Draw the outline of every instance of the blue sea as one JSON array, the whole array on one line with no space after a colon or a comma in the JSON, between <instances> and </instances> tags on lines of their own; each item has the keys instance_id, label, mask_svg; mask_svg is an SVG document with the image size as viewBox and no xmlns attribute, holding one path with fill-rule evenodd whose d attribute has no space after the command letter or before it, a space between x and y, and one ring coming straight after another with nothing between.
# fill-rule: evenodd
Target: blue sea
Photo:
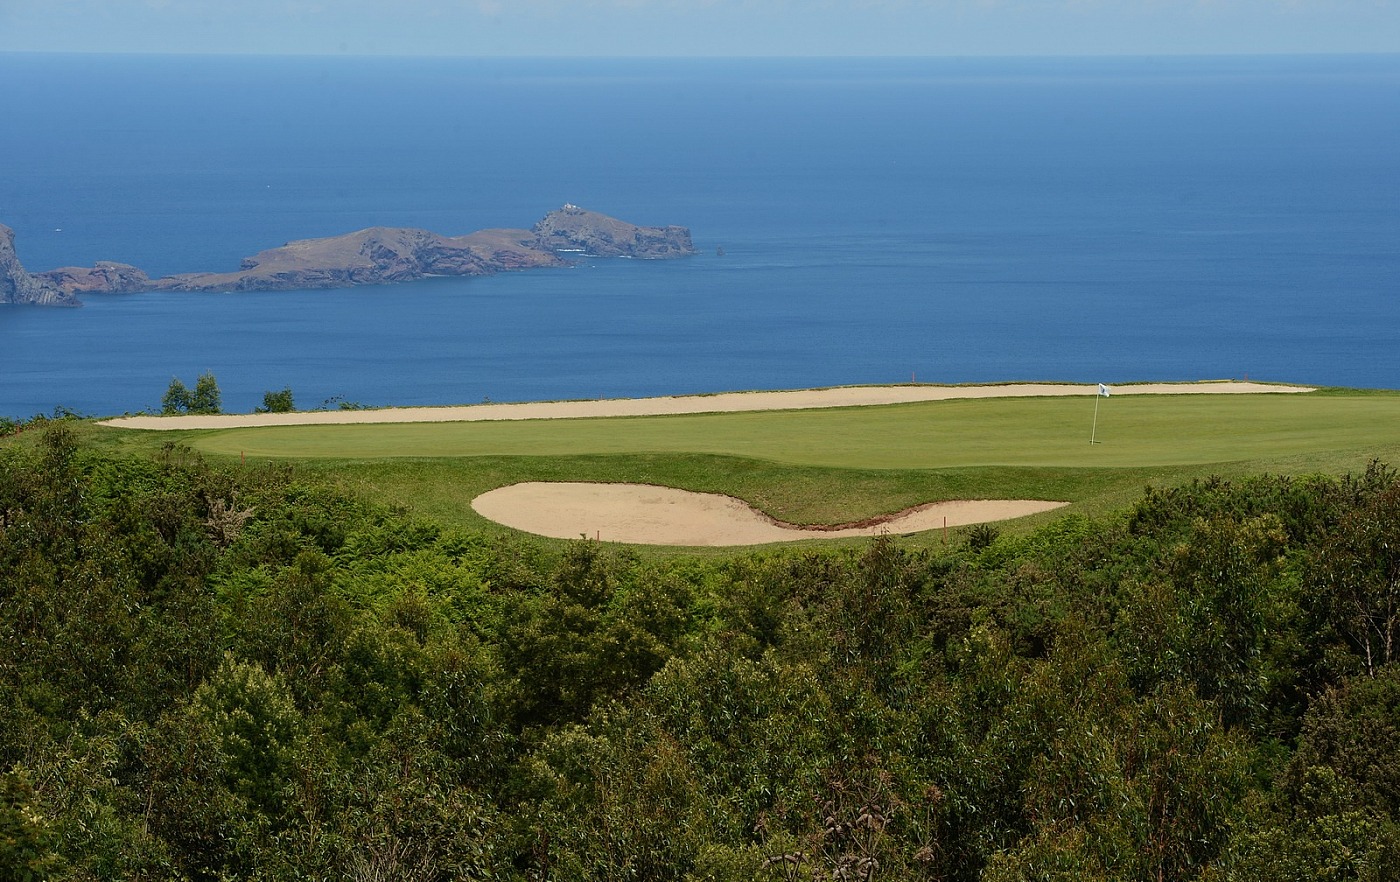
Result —
<instances>
[{"instance_id":1,"label":"blue sea","mask_svg":"<svg viewBox=\"0 0 1400 882\"><path fill-rule=\"evenodd\" d=\"M377 225L414 226L449 234L531 223L567 201L638 223L690 226L700 254L682 261L592 260L572 268L338 291L87 296L85 309L0 308L0 415L22 417L60 407L100 415L154 409L171 378L215 372L228 410L252 410L265 391L291 386L302 409L342 399L374 406L607 397L868 383L1051 380L1110 383L1226 377L1400 389L1400 56L1098 59L512 60L0 55L0 222L15 228L20 257L31 271L117 259L158 274L235 269L242 257L285 242Z\"/></svg>"}]
</instances>

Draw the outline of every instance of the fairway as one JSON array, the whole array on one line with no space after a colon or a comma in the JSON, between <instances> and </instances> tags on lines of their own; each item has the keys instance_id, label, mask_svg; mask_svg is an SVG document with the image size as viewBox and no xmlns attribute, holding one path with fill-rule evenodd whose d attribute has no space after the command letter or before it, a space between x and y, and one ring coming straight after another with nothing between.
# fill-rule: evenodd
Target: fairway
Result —
<instances>
[{"instance_id":1,"label":"fairway","mask_svg":"<svg viewBox=\"0 0 1400 882\"><path fill-rule=\"evenodd\" d=\"M972 398L872 406L600 418L316 425L147 432L92 426L97 438L116 449L152 451L173 440L211 456L248 464L283 462L377 502L402 505L443 525L490 531L507 530L472 510L473 500L493 489L526 482L638 483L732 497L775 519L797 525L829 525L877 518L933 502L986 499L1066 500L1070 507L1009 522L1002 528L1020 532L1068 513L1100 516L1131 504L1147 485L1172 485L1211 475L1338 473L1363 470L1371 459L1400 463L1400 393L1330 389L1297 394L1155 395ZM930 544L943 538L924 532L905 541ZM1098 444L1089 444L1096 402Z\"/></svg>"},{"instance_id":2,"label":"fairway","mask_svg":"<svg viewBox=\"0 0 1400 882\"><path fill-rule=\"evenodd\" d=\"M412 457L539 457L655 454L705 454L748 458L783 464L848 469L939 469L996 466L1078 469L1180 466L1320 456L1353 450L1382 456L1400 448L1400 395L1358 392L1293 395L1139 396L1104 399L1098 405L1097 444L1089 444L1095 401L1084 397L969 400L819 410L596 419L247 428L189 433L189 442L198 449L214 454L266 458L379 460Z\"/></svg>"}]
</instances>

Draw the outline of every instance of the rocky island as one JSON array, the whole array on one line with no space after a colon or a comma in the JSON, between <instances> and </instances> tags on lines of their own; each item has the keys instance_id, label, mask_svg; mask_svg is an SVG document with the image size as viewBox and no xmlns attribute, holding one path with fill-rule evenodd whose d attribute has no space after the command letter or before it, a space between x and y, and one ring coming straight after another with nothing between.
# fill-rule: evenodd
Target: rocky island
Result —
<instances>
[{"instance_id":1,"label":"rocky island","mask_svg":"<svg viewBox=\"0 0 1400 882\"><path fill-rule=\"evenodd\" d=\"M252 291L333 288L394 283L434 276L478 276L528 268L565 266L583 256L671 259L696 253L687 227L642 227L569 204L547 214L530 229L488 229L452 238L421 229L374 227L332 237L294 241L244 259L237 271L218 273L188 273L153 279L134 265L102 261L91 267L66 267L39 273L27 273L14 252L14 232L0 224L0 303L77 306L80 294L164 291Z\"/></svg>"},{"instance_id":2,"label":"rocky island","mask_svg":"<svg viewBox=\"0 0 1400 882\"><path fill-rule=\"evenodd\" d=\"M14 232L8 226L0 225L0 304L16 303L57 306L76 306L81 304L73 294L64 292L54 283L28 273L18 259L14 247Z\"/></svg>"}]
</instances>

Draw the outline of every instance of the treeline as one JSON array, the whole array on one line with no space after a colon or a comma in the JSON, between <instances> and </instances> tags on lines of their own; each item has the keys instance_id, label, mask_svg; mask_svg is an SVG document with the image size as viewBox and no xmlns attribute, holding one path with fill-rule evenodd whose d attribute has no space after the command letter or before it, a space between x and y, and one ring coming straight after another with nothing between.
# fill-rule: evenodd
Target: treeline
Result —
<instances>
[{"instance_id":1,"label":"treeline","mask_svg":"<svg viewBox=\"0 0 1400 882\"><path fill-rule=\"evenodd\" d=\"M367 880L1382 880L1400 875L1400 480L1384 466L1344 479L1267 477L1149 490L1131 511L1101 522L1068 516L1024 538L990 533L948 550L909 550L886 538L855 549L764 551L721 559L645 559L592 541L556 546L453 531L331 491L282 467L226 471L172 445L150 462L87 453L60 424L37 445L0 447L0 879Z\"/></svg>"}]
</instances>

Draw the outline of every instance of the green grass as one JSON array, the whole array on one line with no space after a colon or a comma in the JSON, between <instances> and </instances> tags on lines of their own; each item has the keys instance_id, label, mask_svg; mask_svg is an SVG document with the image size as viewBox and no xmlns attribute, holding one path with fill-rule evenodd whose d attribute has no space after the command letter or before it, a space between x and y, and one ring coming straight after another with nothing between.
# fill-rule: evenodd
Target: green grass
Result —
<instances>
[{"instance_id":1,"label":"green grass","mask_svg":"<svg viewBox=\"0 0 1400 882\"><path fill-rule=\"evenodd\" d=\"M470 511L470 499L490 488L525 480L639 481L737 496L774 516L797 523L830 523L861 519L933 500L959 498L1046 498L1073 501L1072 511L1096 514L1130 503L1147 483L1172 484L1211 474L1346 472L1362 469L1372 457L1400 463L1400 394L1396 393L1331 390L1295 395L1121 396L1098 401L1098 444L1088 444L1095 400L1087 397L962 400L860 408L608 419L314 426L153 433L102 428L94 437L106 446L132 451L178 440L214 457L299 461L299 467L384 501L402 504L443 523L499 530ZM1049 513L1025 521L1021 528L1058 516Z\"/></svg>"},{"instance_id":2,"label":"green grass","mask_svg":"<svg viewBox=\"0 0 1400 882\"><path fill-rule=\"evenodd\" d=\"M1139 396L1101 400L1096 445L1088 444L1094 401L1087 398L1037 398L946 401L858 408L594 419L276 427L190 433L195 447L210 453L266 458L394 459L404 457L559 456L655 454L701 454L735 456L785 464L850 469L933 469L993 466L1084 469L1201 465L1400 445L1400 396L1355 395Z\"/></svg>"}]
</instances>

